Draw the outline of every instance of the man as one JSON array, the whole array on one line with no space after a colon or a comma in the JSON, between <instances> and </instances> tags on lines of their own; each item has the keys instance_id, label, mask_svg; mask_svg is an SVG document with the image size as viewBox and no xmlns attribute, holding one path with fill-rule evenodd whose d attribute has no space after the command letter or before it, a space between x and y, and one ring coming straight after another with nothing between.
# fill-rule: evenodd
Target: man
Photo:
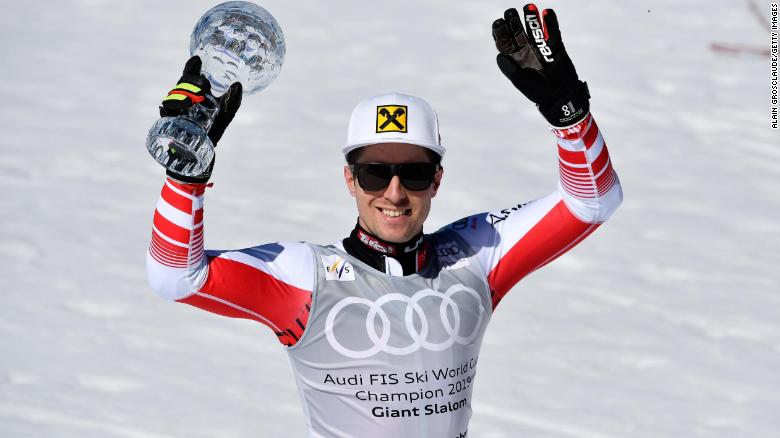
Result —
<instances>
[{"instance_id":1,"label":"man","mask_svg":"<svg viewBox=\"0 0 780 438\"><path fill-rule=\"evenodd\" d=\"M151 285L161 296L223 315L256 320L272 328L287 351L299 388L311 437L466 437L471 410L471 397L481 340L492 311L515 283L580 242L608 218L621 202L622 194L603 139L589 111L587 85L580 81L562 42L555 13L528 4L522 17L512 8L492 24L500 69L520 91L536 104L558 138L560 180L556 190L546 197L497 211L467 216L431 234L423 234L423 225L444 175L441 160L444 153L435 112L424 100L395 92L360 101L352 112L344 153L348 164L343 169L347 189L357 202L358 222L350 236L333 245L323 246L299 242L279 242L233 251L203 251L203 197L209 174L190 180L170 171L157 206L146 267ZM208 92L208 83L200 74L200 61L194 57L187 65L181 82L163 102L162 114L174 115ZM240 85L236 84L219 100L223 111L209 134L216 143L240 104Z\"/></svg>"}]
</instances>

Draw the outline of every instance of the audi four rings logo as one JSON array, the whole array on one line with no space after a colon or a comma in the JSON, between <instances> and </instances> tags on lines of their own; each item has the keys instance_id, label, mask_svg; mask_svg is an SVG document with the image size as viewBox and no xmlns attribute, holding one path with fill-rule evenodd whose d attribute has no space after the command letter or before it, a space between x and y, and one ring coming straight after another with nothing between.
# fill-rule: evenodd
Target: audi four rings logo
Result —
<instances>
[{"instance_id":1,"label":"audi four rings logo","mask_svg":"<svg viewBox=\"0 0 780 438\"><path fill-rule=\"evenodd\" d=\"M454 245L448 246L437 246L436 252L439 257L443 257L454 256L460 254L461 252L460 248L453 244Z\"/></svg>"},{"instance_id":2,"label":"audi four rings logo","mask_svg":"<svg viewBox=\"0 0 780 438\"><path fill-rule=\"evenodd\" d=\"M452 286L444 293L430 289L423 289L410 296L399 293L386 294L373 301L360 297L347 297L338 302L329 312L326 319L326 336L331 346L337 351L345 356L356 359L366 358L382 352L394 355L408 355L422 348L433 351L442 351L448 349L456 342L462 345L472 342L479 332L486 312L479 294L473 289L461 284ZM336 316L350 305L362 305L368 308L365 324L366 334L372 346L362 350L354 350L345 346L337 339L334 327ZM384 304L397 300L406 304L404 319L406 330L413 342L403 346L393 346L388 343L392 333L390 318L383 308ZM470 333L465 336L460 336L461 322L461 311L453 296L461 293L474 297L478 305L478 318ZM430 321L419 302L428 297L440 300L438 317L448 337L441 342L433 342L428 339ZM419 330L415 327L414 320L415 313L420 322ZM381 329L377 334L376 319L379 318ZM353 335L354 331L348 331L349 335Z\"/></svg>"}]
</instances>

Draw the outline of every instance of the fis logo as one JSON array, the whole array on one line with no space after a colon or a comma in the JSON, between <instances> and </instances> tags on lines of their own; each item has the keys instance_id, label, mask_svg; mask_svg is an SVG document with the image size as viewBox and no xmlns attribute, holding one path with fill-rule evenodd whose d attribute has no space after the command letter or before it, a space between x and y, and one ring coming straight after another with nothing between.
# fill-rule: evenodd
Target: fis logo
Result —
<instances>
[{"instance_id":1,"label":"fis logo","mask_svg":"<svg viewBox=\"0 0 780 438\"><path fill-rule=\"evenodd\" d=\"M538 47L541 54L546 62L551 62L555 61L551 58L552 52L548 46L544 38L544 34L540 24L537 18L536 14L530 14L526 16L526 20L532 33L532 35Z\"/></svg>"},{"instance_id":2,"label":"fis logo","mask_svg":"<svg viewBox=\"0 0 780 438\"><path fill-rule=\"evenodd\" d=\"M407 122L408 108L404 105L386 105L377 107L376 130L377 133L390 132L400 132L404 133L408 132L407 127Z\"/></svg>"},{"instance_id":3,"label":"fis logo","mask_svg":"<svg viewBox=\"0 0 780 438\"><path fill-rule=\"evenodd\" d=\"M323 265L325 272L325 276L326 280L349 281L354 281L355 279L354 269L352 265L337 254L326 256L321 256Z\"/></svg>"}]
</instances>

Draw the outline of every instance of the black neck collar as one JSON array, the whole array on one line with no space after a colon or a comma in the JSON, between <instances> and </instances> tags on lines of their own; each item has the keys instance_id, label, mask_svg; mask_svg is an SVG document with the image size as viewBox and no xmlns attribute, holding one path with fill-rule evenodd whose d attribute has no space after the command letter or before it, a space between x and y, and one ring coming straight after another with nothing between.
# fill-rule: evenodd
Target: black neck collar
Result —
<instances>
[{"instance_id":1,"label":"black neck collar","mask_svg":"<svg viewBox=\"0 0 780 438\"><path fill-rule=\"evenodd\" d=\"M398 261L403 269L403 275L409 275L417 272L423 268L427 261L427 248L422 231L406 242L400 243L393 243L382 240L367 231L357 224L348 237L342 241L346 252L380 271L386 272L386 262L385 257L390 257Z\"/></svg>"}]
</instances>

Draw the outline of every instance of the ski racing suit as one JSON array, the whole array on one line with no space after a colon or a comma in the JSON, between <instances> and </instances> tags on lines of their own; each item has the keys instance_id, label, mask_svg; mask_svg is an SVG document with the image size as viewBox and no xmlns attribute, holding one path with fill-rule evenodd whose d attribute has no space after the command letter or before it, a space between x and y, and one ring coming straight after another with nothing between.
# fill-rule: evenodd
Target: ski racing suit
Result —
<instances>
[{"instance_id":1,"label":"ski racing suit","mask_svg":"<svg viewBox=\"0 0 780 438\"><path fill-rule=\"evenodd\" d=\"M166 180L154 214L152 239L147 256L147 275L152 288L163 297L226 316L251 319L270 327L285 347L298 385L310 437L418 437L465 438L471 413L471 398L481 340L490 317L503 296L522 278L561 255L588 236L611 216L623 198L604 140L590 114L581 122L566 129L553 129L558 143L560 178L556 190L544 198L462 218L407 245L404 251L415 251L415 272L405 272L392 256L395 249L360 230L360 241L385 260L383 270L345 249L344 242L324 246L300 242L278 242L233 251L204 251L203 202L205 185Z\"/></svg>"}]
</instances>

